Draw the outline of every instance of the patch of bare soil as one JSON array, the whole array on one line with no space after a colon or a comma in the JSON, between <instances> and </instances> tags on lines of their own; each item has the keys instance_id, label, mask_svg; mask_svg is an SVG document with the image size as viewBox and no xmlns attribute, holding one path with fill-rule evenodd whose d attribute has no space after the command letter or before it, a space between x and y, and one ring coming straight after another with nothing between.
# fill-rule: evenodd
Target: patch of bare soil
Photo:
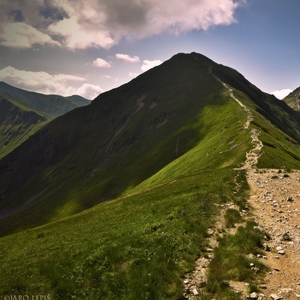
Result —
<instances>
[{"instance_id":1,"label":"patch of bare soil","mask_svg":"<svg viewBox=\"0 0 300 300\"><path fill-rule=\"evenodd\" d=\"M271 239L266 242L267 260L263 262L270 267L270 271L267 275L263 287L263 292L264 296L260 299L268 299L300 299L300 171L296 171L284 174L276 170L270 169L256 170L250 169L248 172L248 181L251 188L251 193L249 203L253 208L254 217L256 222L270 235Z\"/></svg>"},{"instance_id":2,"label":"patch of bare soil","mask_svg":"<svg viewBox=\"0 0 300 300\"><path fill-rule=\"evenodd\" d=\"M185 288L184 297L189 300L194 299L198 299L198 297L202 292L202 288L206 286L207 280L207 271L210 263L213 258L213 251L218 245L217 237L222 237L223 233L230 234L234 234L238 228L225 228L225 219L224 217L227 209L239 209L233 203L227 204L221 206L220 214L216 218L215 227L208 230L209 237L208 242L209 247L205 251L205 255L198 258L195 263L195 267L193 272L186 274L184 280Z\"/></svg>"}]
</instances>

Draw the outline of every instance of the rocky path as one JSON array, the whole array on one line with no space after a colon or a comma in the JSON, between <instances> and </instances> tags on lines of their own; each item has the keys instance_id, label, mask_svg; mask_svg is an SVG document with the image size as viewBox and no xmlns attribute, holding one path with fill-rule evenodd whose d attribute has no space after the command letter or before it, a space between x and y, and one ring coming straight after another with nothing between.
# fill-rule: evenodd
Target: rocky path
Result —
<instances>
[{"instance_id":1,"label":"rocky path","mask_svg":"<svg viewBox=\"0 0 300 300\"><path fill-rule=\"evenodd\" d=\"M254 148L250 150L250 151L246 153L246 159L244 164L241 169L251 170L252 168L256 166L257 163L259 158L262 154L263 143L259 140L259 136L260 132L256 129L252 129L251 132L251 136L252 140L251 142L254 146Z\"/></svg>"},{"instance_id":2,"label":"rocky path","mask_svg":"<svg viewBox=\"0 0 300 300\"><path fill-rule=\"evenodd\" d=\"M218 246L217 238L219 230L225 228L225 223L224 216L226 212L226 209L231 208L237 208L232 204L227 204L221 208L220 213L215 222L215 227L208 230L209 237L207 241L211 248L206 248L206 256L200 256L195 263L195 267L193 272L186 274L184 281L185 288L184 297L189 300L194 299L198 299L198 296L202 293L201 289L206 286L207 280L207 272L210 262L213 257L212 253L214 248Z\"/></svg>"},{"instance_id":3,"label":"rocky path","mask_svg":"<svg viewBox=\"0 0 300 300\"><path fill-rule=\"evenodd\" d=\"M244 283L236 282L229 282L230 286L237 291L241 291L245 298L250 299L271 299L275 300L284 299L288 299L293 300L300 299L300 171L294 171L290 173L282 173L281 170L271 169L256 169L257 162L262 153L263 144L259 139L260 132L255 129L251 129L251 135L253 148L247 153L245 162L240 169L247 170L247 177L250 188L249 204L253 209L253 217L260 227L270 235L270 239L265 245L266 255L260 259L270 268L270 270L261 286L261 292L248 295L247 288ZM196 299L201 298L201 288L206 285L207 277L207 271L210 261L213 257L213 249L218 246L215 233L221 229L225 228L224 216L227 208L234 208L234 204L228 204L220 210L221 212L216 221L216 227L209 231L210 237L208 242L211 247L207 249L208 255L201 257L196 261L194 271L186 275L184 280L185 288L184 297L187 299ZM234 96L233 91L230 87L213 74L210 68L209 73L225 87L229 91L230 97L234 99L244 110L248 115L244 128L248 130L253 117L251 111L245 106Z\"/></svg>"},{"instance_id":4,"label":"rocky path","mask_svg":"<svg viewBox=\"0 0 300 300\"><path fill-rule=\"evenodd\" d=\"M300 171L296 171L289 173L278 173L280 170L266 169L255 170L251 169L248 172L248 181L251 188L251 193L249 203L252 206L255 220L271 237L266 246L267 250L267 260L263 262L271 268L265 279L264 289L262 299L300 299Z\"/></svg>"}]
</instances>

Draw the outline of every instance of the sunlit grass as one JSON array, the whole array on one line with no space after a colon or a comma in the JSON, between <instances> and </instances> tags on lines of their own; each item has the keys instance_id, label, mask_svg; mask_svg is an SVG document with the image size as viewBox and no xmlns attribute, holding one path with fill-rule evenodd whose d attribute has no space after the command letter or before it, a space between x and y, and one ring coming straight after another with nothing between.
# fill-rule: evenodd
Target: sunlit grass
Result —
<instances>
[{"instance_id":1,"label":"sunlit grass","mask_svg":"<svg viewBox=\"0 0 300 300\"><path fill-rule=\"evenodd\" d=\"M209 172L192 176L176 181L170 186L164 186L132 196L104 203L79 215L44 226L0 239L3 262L1 266L1 294L19 293L50 294L56 299L71 299L73 295L78 299L136 299L140 297L147 299L178 298L182 293L183 286L181 278L184 273L193 269L194 262L204 244L208 228L212 226L217 209L214 203L222 203L231 197L229 169L217 173ZM217 190L224 196L219 197ZM16 287L15 282L20 283Z\"/></svg>"}]
</instances>

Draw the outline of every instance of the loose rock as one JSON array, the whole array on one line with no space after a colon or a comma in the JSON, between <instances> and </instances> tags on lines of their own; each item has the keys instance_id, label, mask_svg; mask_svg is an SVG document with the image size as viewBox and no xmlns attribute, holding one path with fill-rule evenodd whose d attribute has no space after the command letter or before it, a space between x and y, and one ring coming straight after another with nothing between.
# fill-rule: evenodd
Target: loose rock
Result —
<instances>
[{"instance_id":1,"label":"loose rock","mask_svg":"<svg viewBox=\"0 0 300 300\"><path fill-rule=\"evenodd\" d=\"M279 300L284 299L282 297L277 295L278 294L271 294L270 297L274 300Z\"/></svg>"},{"instance_id":2,"label":"loose rock","mask_svg":"<svg viewBox=\"0 0 300 300\"><path fill-rule=\"evenodd\" d=\"M199 294L199 293L195 287L192 292L194 296L198 296Z\"/></svg>"},{"instance_id":3,"label":"loose rock","mask_svg":"<svg viewBox=\"0 0 300 300\"><path fill-rule=\"evenodd\" d=\"M258 297L257 293L255 292L254 292L250 294L250 299L257 299Z\"/></svg>"}]
</instances>

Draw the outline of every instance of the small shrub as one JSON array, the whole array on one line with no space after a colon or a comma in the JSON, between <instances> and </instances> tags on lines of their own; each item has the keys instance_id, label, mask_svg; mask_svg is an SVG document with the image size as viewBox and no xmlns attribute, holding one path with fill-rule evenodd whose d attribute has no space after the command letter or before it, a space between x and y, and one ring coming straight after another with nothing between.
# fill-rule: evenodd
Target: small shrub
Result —
<instances>
[{"instance_id":1,"label":"small shrub","mask_svg":"<svg viewBox=\"0 0 300 300\"><path fill-rule=\"evenodd\" d=\"M249 287L249 292L251 293L255 292L258 293L259 291L259 290L258 286L254 284L250 284Z\"/></svg>"}]
</instances>

